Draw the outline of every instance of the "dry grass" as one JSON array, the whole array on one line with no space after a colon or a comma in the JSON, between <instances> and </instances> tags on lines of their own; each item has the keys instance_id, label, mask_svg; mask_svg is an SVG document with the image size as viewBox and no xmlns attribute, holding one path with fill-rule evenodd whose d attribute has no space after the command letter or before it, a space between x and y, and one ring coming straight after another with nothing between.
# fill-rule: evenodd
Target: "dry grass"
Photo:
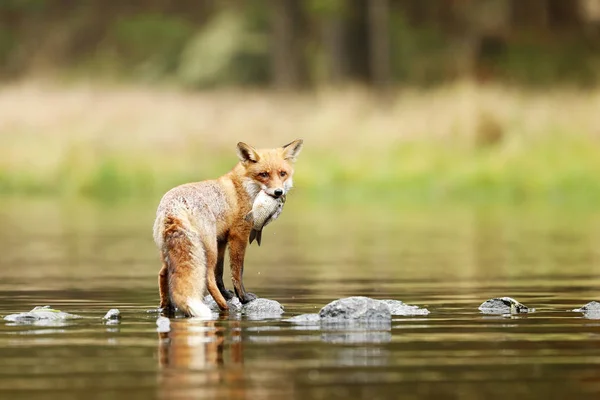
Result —
<instances>
[{"instance_id":1,"label":"dry grass","mask_svg":"<svg viewBox=\"0 0 600 400\"><path fill-rule=\"evenodd\" d=\"M67 87L36 83L24 83L0 89L0 187L6 192L99 193L119 187L129 190L130 194L151 192L186 179L200 179L223 172L235 162L234 147L239 140L261 147L280 145L298 137L304 138L306 145L298 170L299 180L308 187L325 187L339 185L390 187L399 189L418 186L420 191L440 193L458 193L472 185L488 182L491 186L512 192L511 180L527 174L534 174L536 178L521 184L519 191L552 189L554 175L575 169L577 173L569 175L570 183L579 173L588 186L593 173L600 172L600 162L595 162L593 155L600 147L600 91L555 90L542 92L531 92L495 86L481 87L465 83L428 91L402 90L385 104L375 101L369 93L357 88L298 94L232 90L196 93L185 93L168 89L83 85Z\"/></svg>"}]
</instances>

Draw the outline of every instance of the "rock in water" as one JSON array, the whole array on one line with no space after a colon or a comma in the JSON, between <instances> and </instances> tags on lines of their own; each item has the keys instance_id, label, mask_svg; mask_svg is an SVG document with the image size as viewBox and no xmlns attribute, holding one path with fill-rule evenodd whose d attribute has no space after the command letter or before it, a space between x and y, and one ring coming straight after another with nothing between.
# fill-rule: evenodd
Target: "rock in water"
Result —
<instances>
[{"instance_id":1,"label":"rock in water","mask_svg":"<svg viewBox=\"0 0 600 400\"><path fill-rule=\"evenodd\" d=\"M320 325L321 319L319 314L302 314L283 320L286 322L288 322L299 325Z\"/></svg>"},{"instance_id":2,"label":"rock in water","mask_svg":"<svg viewBox=\"0 0 600 400\"><path fill-rule=\"evenodd\" d=\"M428 309L422 308L417 307L419 306L410 305L406 304L401 301L397 300L385 299L387 300L379 300L389 307L391 315L396 316L410 316L427 315L430 313Z\"/></svg>"},{"instance_id":3,"label":"rock in water","mask_svg":"<svg viewBox=\"0 0 600 400\"><path fill-rule=\"evenodd\" d=\"M278 302L274 300L267 299L261 298L257 298L242 306L242 314L246 315L250 319L258 320L259 319L278 318L284 313L284 309L282 305Z\"/></svg>"},{"instance_id":4,"label":"rock in water","mask_svg":"<svg viewBox=\"0 0 600 400\"><path fill-rule=\"evenodd\" d=\"M595 301L591 301L580 308L572 310L575 312L581 312L583 313L583 317L589 319L600 319L600 302Z\"/></svg>"},{"instance_id":5,"label":"rock in water","mask_svg":"<svg viewBox=\"0 0 600 400\"><path fill-rule=\"evenodd\" d=\"M18 323L29 324L35 323L41 321L61 322L70 319L83 318L80 316L63 312L59 310L53 309L49 306L38 306L28 312L8 315L4 317L4 320Z\"/></svg>"},{"instance_id":6,"label":"rock in water","mask_svg":"<svg viewBox=\"0 0 600 400\"><path fill-rule=\"evenodd\" d=\"M329 304L322 309L319 314L302 314L283 321L299 325L320 325L322 321L328 324L349 321L357 321L370 322L390 321L392 316L410 316L429 315L429 310L412 305L405 304L402 301L389 299L383 300L378 300L365 297L350 297L337 300Z\"/></svg>"},{"instance_id":7,"label":"rock in water","mask_svg":"<svg viewBox=\"0 0 600 400\"><path fill-rule=\"evenodd\" d=\"M351 321L378 322L391 321L391 314L389 306L383 302L366 297L357 296L336 300L330 303L321 309L319 313L322 322L338 322Z\"/></svg>"},{"instance_id":8,"label":"rock in water","mask_svg":"<svg viewBox=\"0 0 600 400\"><path fill-rule=\"evenodd\" d=\"M524 305L520 303L514 299L509 297L503 297L501 298L495 298L488 300L484 302L480 305L479 309L482 313L491 314L508 314L527 313L534 312L536 309L530 309Z\"/></svg>"},{"instance_id":9,"label":"rock in water","mask_svg":"<svg viewBox=\"0 0 600 400\"><path fill-rule=\"evenodd\" d=\"M594 301L592 301L577 309L572 310L578 312L596 312L600 313L600 302Z\"/></svg>"},{"instance_id":10,"label":"rock in water","mask_svg":"<svg viewBox=\"0 0 600 400\"><path fill-rule=\"evenodd\" d=\"M240 312L245 315L250 319L263 319L280 317L284 311L283 307L278 301L262 298L258 298L246 304L242 305L237 297L234 297L227 301L230 312ZM204 303L214 312L219 312L220 310L217 304L211 296L207 295L204 299Z\"/></svg>"},{"instance_id":11,"label":"rock in water","mask_svg":"<svg viewBox=\"0 0 600 400\"><path fill-rule=\"evenodd\" d=\"M117 309L110 309L103 318L103 320L110 320L114 321L122 319L121 318L120 311Z\"/></svg>"},{"instance_id":12,"label":"rock in water","mask_svg":"<svg viewBox=\"0 0 600 400\"><path fill-rule=\"evenodd\" d=\"M210 294L204 297L204 303L209 307L211 311L215 312L219 312L220 310L219 306L217 304ZM230 311L239 311L242 309L242 305L238 298L234 296L229 300L227 302Z\"/></svg>"}]
</instances>

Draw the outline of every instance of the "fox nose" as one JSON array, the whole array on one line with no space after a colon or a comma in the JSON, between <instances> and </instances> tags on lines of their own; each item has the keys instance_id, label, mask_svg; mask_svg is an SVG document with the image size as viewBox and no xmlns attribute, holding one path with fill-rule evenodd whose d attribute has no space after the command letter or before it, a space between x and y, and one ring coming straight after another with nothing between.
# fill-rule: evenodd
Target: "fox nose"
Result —
<instances>
[{"instance_id":1,"label":"fox nose","mask_svg":"<svg viewBox=\"0 0 600 400\"><path fill-rule=\"evenodd\" d=\"M279 197L283 194L283 190L281 189L275 189L274 191L274 195L275 197Z\"/></svg>"}]
</instances>

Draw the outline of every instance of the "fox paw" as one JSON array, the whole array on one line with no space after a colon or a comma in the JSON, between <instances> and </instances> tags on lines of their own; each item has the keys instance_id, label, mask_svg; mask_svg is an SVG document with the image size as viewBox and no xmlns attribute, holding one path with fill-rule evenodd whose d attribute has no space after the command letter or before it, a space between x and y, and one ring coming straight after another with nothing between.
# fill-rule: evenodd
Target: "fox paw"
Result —
<instances>
[{"instance_id":1,"label":"fox paw","mask_svg":"<svg viewBox=\"0 0 600 400\"><path fill-rule=\"evenodd\" d=\"M240 297L239 299L242 304L246 304L257 298L257 297L255 294L247 292L244 296Z\"/></svg>"},{"instance_id":2,"label":"fox paw","mask_svg":"<svg viewBox=\"0 0 600 400\"><path fill-rule=\"evenodd\" d=\"M159 314L170 315L174 314L175 312L175 307L171 304L167 304L165 305L161 304L156 310Z\"/></svg>"},{"instance_id":3,"label":"fox paw","mask_svg":"<svg viewBox=\"0 0 600 400\"><path fill-rule=\"evenodd\" d=\"M226 289L221 291L220 291L222 295L226 300L230 300L231 299L235 296L235 292L231 290Z\"/></svg>"}]
</instances>

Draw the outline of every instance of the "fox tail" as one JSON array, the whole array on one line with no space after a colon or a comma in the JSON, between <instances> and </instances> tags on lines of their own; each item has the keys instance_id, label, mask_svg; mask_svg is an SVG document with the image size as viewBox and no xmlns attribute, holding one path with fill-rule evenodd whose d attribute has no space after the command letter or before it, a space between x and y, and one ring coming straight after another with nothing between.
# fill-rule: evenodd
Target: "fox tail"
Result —
<instances>
[{"instance_id":1,"label":"fox tail","mask_svg":"<svg viewBox=\"0 0 600 400\"><path fill-rule=\"evenodd\" d=\"M168 269L169 285L169 294L173 305L183 312L186 316L206 318L210 318L212 314L211 310L204 304L203 299L206 286L206 259L205 252L199 240L191 240L197 234L189 229L182 219L168 215L163 222L162 243L162 253Z\"/></svg>"}]
</instances>

